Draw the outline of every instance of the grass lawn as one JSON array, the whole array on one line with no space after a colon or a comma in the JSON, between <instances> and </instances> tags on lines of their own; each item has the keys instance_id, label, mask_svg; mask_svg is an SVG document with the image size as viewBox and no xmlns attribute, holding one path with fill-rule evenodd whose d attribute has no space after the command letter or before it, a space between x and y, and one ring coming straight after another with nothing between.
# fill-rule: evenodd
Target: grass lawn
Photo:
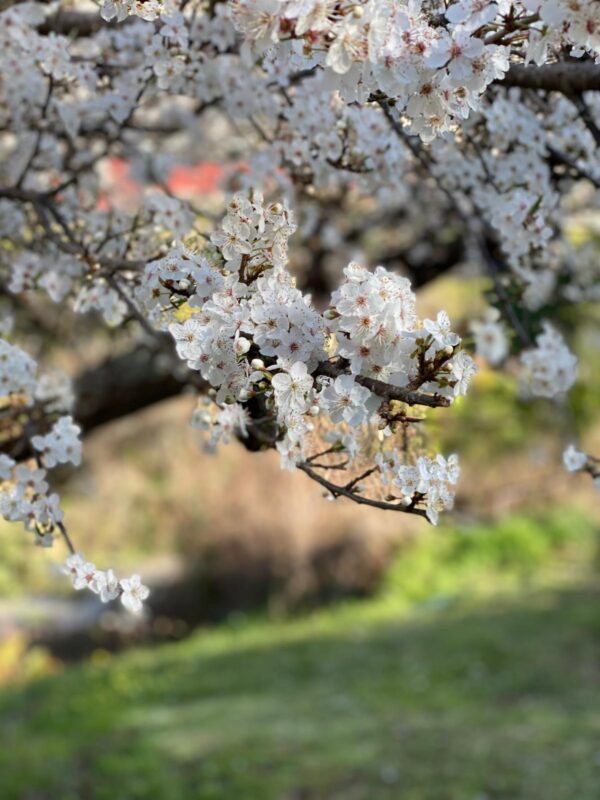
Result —
<instances>
[{"instance_id":1,"label":"grass lawn","mask_svg":"<svg viewBox=\"0 0 600 800\"><path fill-rule=\"evenodd\" d=\"M93 662L0 694L0 799L7 800L299 800L596 800L600 797L600 595L592 564L593 536L561 543L560 551L527 575L499 557L476 562L444 553L446 582L440 592L430 550L440 547L438 538L422 556L407 555L378 599L344 604L289 621L244 620L210 631L201 631L183 642L111 657L99 655ZM401 587L421 571L431 588L409 598Z\"/></svg>"}]
</instances>

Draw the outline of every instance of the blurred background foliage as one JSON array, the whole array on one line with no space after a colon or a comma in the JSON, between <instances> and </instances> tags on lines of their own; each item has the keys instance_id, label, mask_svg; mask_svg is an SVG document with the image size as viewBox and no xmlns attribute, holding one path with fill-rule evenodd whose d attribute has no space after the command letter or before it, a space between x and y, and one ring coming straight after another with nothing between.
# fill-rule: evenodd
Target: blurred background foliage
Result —
<instances>
[{"instance_id":1,"label":"blurred background foliage","mask_svg":"<svg viewBox=\"0 0 600 800\"><path fill-rule=\"evenodd\" d=\"M139 571L153 587L151 619L135 625L112 609L101 616L96 606L73 594L56 568L61 554L34 549L16 527L0 527L0 737L0 798L24 800L244 799L253 800L594 800L600 796L600 615L598 583L600 513L590 480L565 474L560 462L562 447L576 435L587 452L600 452L600 375L593 368L598 345L585 314L573 330L584 373L565 407L520 401L514 376L482 368L467 398L428 421L428 445L445 453L458 452L464 466L455 509L436 530L419 520L325 500L303 476L280 471L276 454L251 454L235 443L209 456L187 423L195 400L185 395L98 430L86 441L84 469L64 476L65 510L79 548L97 564ZM443 305L464 333L481 300L481 281L445 277L426 286L418 295L422 316Z\"/></svg>"}]
</instances>

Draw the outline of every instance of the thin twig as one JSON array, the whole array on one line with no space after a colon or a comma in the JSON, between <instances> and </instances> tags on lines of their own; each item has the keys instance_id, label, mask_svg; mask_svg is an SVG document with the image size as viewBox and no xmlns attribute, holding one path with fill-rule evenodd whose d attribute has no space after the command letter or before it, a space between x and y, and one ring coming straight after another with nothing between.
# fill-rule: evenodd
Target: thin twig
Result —
<instances>
[{"instance_id":1,"label":"thin twig","mask_svg":"<svg viewBox=\"0 0 600 800\"><path fill-rule=\"evenodd\" d=\"M66 544L71 554L73 555L77 554L74 546L66 529L66 528L62 522L57 522L56 525L61 533Z\"/></svg>"},{"instance_id":2,"label":"thin twig","mask_svg":"<svg viewBox=\"0 0 600 800\"><path fill-rule=\"evenodd\" d=\"M389 510L416 515L426 518L426 511L411 504L407 506L401 502L393 503L377 500L363 496L352 491L343 486L336 485L319 474L313 471L311 467L305 462L298 464L298 468L304 472L313 480L326 489L335 498L342 496L347 498L360 505L364 505L384 510Z\"/></svg>"}]
</instances>

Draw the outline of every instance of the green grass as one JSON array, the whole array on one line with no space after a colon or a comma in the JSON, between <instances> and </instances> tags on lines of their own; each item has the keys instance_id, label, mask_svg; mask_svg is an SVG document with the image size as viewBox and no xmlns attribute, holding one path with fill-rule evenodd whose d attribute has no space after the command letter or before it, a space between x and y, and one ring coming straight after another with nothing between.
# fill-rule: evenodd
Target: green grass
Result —
<instances>
[{"instance_id":1,"label":"green grass","mask_svg":"<svg viewBox=\"0 0 600 800\"><path fill-rule=\"evenodd\" d=\"M291 620L240 619L216 630L199 632L184 642L108 658L5 692L0 698L0 798L8 800L356 800L594 800L600 796L600 596L592 567L596 543L591 525L573 511L551 518L505 522L487 532L476 529L429 535L400 558L380 596L368 601L348 603Z\"/></svg>"}]
</instances>

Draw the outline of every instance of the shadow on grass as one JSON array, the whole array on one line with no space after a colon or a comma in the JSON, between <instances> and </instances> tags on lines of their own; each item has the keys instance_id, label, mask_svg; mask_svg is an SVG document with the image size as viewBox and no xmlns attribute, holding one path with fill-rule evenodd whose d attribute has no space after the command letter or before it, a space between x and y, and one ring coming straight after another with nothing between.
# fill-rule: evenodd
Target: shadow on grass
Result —
<instances>
[{"instance_id":1,"label":"shadow on grass","mask_svg":"<svg viewBox=\"0 0 600 800\"><path fill-rule=\"evenodd\" d=\"M388 612L363 614L360 605L287 623L258 623L198 635L180 644L134 653L96 665L72 669L1 698L0 797L4 800L126 800L151 797L157 800L381 800L596 800L600 795L600 595L592 589L530 594L521 602L490 603L479 609L427 612L410 621L390 621Z\"/></svg>"}]
</instances>

